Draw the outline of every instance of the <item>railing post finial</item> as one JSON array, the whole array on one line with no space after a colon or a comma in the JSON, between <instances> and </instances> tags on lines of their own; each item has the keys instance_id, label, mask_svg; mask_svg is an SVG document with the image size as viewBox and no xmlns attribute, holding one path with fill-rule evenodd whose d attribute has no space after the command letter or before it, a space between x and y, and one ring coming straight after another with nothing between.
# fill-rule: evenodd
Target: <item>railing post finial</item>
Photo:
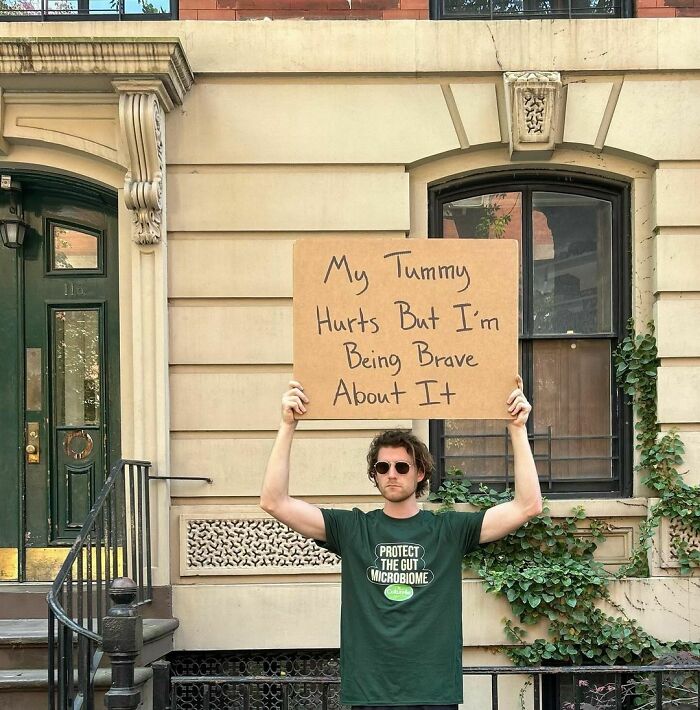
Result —
<instances>
[{"instance_id":1,"label":"railing post finial","mask_svg":"<svg viewBox=\"0 0 700 710\"><path fill-rule=\"evenodd\" d=\"M105 694L105 707L109 710L136 710L141 701L141 692L134 686L134 674L135 662L143 647L143 621L135 605L137 590L135 582L128 577L114 579L110 588L110 597L113 602L103 622L103 650L110 658L112 673L112 682L110 690Z\"/></svg>"}]
</instances>

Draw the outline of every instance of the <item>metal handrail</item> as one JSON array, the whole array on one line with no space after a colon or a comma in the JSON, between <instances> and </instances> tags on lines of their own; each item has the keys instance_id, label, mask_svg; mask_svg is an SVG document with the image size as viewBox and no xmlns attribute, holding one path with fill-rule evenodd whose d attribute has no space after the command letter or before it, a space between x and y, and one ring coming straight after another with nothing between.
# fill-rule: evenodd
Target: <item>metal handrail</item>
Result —
<instances>
[{"instance_id":1,"label":"metal handrail","mask_svg":"<svg viewBox=\"0 0 700 710\"><path fill-rule=\"evenodd\" d=\"M101 661L102 623L109 606L108 594L111 580L120 577L131 577L136 583L138 605L150 602L152 596L149 475L151 462L121 459L113 466L47 595L49 659L49 710L92 710L94 706L94 678Z\"/></svg>"}]
</instances>

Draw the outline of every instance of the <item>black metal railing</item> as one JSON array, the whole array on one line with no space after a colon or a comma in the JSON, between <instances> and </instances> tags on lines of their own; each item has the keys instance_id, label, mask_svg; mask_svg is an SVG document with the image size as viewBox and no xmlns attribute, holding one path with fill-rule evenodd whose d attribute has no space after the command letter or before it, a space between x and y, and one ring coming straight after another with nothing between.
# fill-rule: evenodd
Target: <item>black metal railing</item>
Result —
<instances>
[{"instance_id":1,"label":"black metal railing","mask_svg":"<svg viewBox=\"0 0 700 710\"><path fill-rule=\"evenodd\" d=\"M519 707L540 710L626 710L641 708L648 710L700 710L698 687L700 680L700 663L694 662L644 666L595 666L525 667L483 666L462 668L464 676L482 676L485 682L476 681L470 692L468 680L466 689L472 699L469 706L498 710L502 707ZM160 689L153 710L249 710L256 707L272 710L342 710L339 697L339 673L323 663L296 660L294 652L278 652L279 661L273 662L274 652L250 652L249 657L256 660L252 664L245 661L245 653L222 653L221 662L216 663L216 654L193 654L194 662L187 660L188 653L173 654L173 660L154 665L154 681ZM504 676L517 676L515 684L498 684ZM246 670L256 669L260 674L247 675ZM314 652L296 652L305 658ZM327 652L337 661L337 652ZM396 672L410 672L406 667Z\"/></svg>"},{"instance_id":2,"label":"black metal railing","mask_svg":"<svg viewBox=\"0 0 700 710\"><path fill-rule=\"evenodd\" d=\"M150 462L121 460L113 466L48 594L49 688L49 710L93 710L94 678L102 657L101 645L103 618L109 608L109 589L113 579L129 576L136 584L136 604L150 603L152 596L149 481Z\"/></svg>"},{"instance_id":3,"label":"black metal railing","mask_svg":"<svg viewBox=\"0 0 700 710\"><path fill-rule=\"evenodd\" d=\"M527 433L544 491L549 495L555 492L570 493L600 485L600 489L619 490L620 483L617 473L619 466L619 437L610 434L592 435L555 435L552 426L548 426L543 431ZM482 484L498 489L509 488L513 485L514 465L513 453L507 426L502 431L486 433L439 433L440 470L465 469L464 478L475 484ZM575 475L566 471L567 467L581 468L583 466L608 471L608 475L593 476L588 472ZM446 479L446 474L435 478L433 491ZM571 455L563 455L566 448L575 449Z\"/></svg>"},{"instance_id":4,"label":"black metal railing","mask_svg":"<svg viewBox=\"0 0 700 710\"><path fill-rule=\"evenodd\" d=\"M694 662L679 664L624 666L501 667L465 667L462 672L466 676L486 676L490 678L490 707L494 710L499 710L499 677L504 676L528 676L520 691L520 704L524 709L528 704L535 710L630 710L643 707L647 710L667 710L671 708L687 710L700 710L700 699L698 695L698 684L700 680L700 663ZM562 690L562 679L567 680L570 692L567 696ZM528 702L527 694L532 694Z\"/></svg>"}]
</instances>

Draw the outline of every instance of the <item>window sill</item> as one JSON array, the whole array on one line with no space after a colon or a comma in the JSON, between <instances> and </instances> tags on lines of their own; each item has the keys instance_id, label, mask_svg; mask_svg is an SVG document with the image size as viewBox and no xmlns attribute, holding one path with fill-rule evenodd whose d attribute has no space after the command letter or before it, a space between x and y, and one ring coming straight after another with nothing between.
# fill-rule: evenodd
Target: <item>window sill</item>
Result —
<instances>
[{"instance_id":1,"label":"window sill","mask_svg":"<svg viewBox=\"0 0 700 710\"><path fill-rule=\"evenodd\" d=\"M649 499L641 497L633 498L577 498L553 500L547 501L551 517L561 518L570 516L573 508L579 506L583 506L587 517L616 518L630 518L645 519L647 515L648 503ZM466 512L476 510L474 506L467 504L456 504L453 509ZM439 508L440 503L424 503L425 510L435 510Z\"/></svg>"}]
</instances>

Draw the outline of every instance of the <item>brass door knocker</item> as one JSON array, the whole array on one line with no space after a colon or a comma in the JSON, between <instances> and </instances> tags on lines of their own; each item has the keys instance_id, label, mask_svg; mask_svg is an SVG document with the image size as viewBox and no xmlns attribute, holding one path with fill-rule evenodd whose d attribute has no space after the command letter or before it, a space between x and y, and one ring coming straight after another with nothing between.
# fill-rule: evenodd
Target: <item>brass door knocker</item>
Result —
<instances>
[{"instance_id":1,"label":"brass door knocker","mask_svg":"<svg viewBox=\"0 0 700 710\"><path fill-rule=\"evenodd\" d=\"M93 451L93 440L89 433L82 430L68 432L64 438L64 450L67 456L75 460L81 460L87 457ZM83 447L79 449L74 447L74 442L80 445L80 442L83 442Z\"/></svg>"}]
</instances>

